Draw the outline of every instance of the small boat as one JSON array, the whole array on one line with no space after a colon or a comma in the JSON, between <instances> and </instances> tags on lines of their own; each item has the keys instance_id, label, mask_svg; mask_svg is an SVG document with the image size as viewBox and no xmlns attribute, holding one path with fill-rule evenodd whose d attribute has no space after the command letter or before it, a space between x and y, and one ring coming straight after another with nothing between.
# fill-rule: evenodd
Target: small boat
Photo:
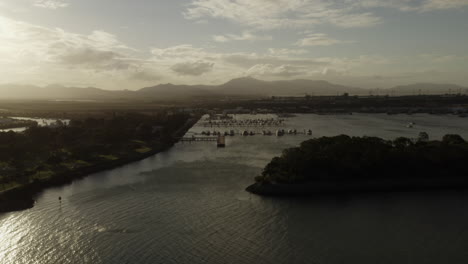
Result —
<instances>
[{"instance_id":1,"label":"small boat","mask_svg":"<svg viewBox=\"0 0 468 264\"><path fill-rule=\"evenodd\" d=\"M244 136L248 136L249 135L248 131L244 130L246 131L243 131L242 135Z\"/></svg>"},{"instance_id":2,"label":"small boat","mask_svg":"<svg viewBox=\"0 0 468 264\"><path fill-rule=\"evenodd\" d=\"M251 136L255 135L255 132L254 131L250 131L249 135Z\"/></svg>"},{"instance_id":3,"label":"small boat","mask_svg":"<svg viewBox=\"0 0 468 264\"><path fill-rule=\"evenodd\" d=\"M284 130L277 130L276 132L276 136L283 136L284 134Z\"/></svg>"},{"instance_id":4,"label":"small boat","mask_svg":"<svg viewBox=\"0 0 468 264\"><path fill-rule=\"evenodd\" d=\"M221 135L219 135L217 141L217 146L218 148L222 147L221 148L225 147L225 137Z\"/></svg>"}]
</instances>

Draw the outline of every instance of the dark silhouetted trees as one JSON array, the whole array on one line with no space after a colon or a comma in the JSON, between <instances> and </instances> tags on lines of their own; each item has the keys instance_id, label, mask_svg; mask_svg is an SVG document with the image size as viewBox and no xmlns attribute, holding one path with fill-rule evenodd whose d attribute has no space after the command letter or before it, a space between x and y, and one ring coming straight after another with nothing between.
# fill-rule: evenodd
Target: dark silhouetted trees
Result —
<instances>
[{"instance_id":1,"label":"dark silhouetted trees","mask_svg":"<svg viewBox=\"0 0 468 264\"><path fill-rule=\"evenodd\" d=\"M80 120L72 120L68 126L46 127L32 126L22 133L6 132L0 132L0 183L4 186L9 182L25 183L52 173L58 173L88 165L98 164L106 161L135 156L141 154L138 150L151 150L174 142L174 133L182 127L189 118L187 114L180 113L170 114L163 112L157 114L147 115L135 113L122 113L111 118L88 118Z\"/></svg>"},{"instance_id":2,"label":"dark silhouetted trees","mask_svg":"<svg viewBox=\"0 0 468 264\"><path fill-rule=\"evenodd\" d=\"M463 138L458 135L445 135L442 141L431 141L423 140L413 141L407 138L400 137L392 141L374 137L351 137L342 135L334 137L324 137L305 141L298 147L284 150L281 157L276 157L265 167L261 176L256 177L256 182L285 183L297 183L318 180L386 179L403 178L462 176L468 175L468 166L464 165L468 162L468 145Z\"/></svg>"}]
</instances>

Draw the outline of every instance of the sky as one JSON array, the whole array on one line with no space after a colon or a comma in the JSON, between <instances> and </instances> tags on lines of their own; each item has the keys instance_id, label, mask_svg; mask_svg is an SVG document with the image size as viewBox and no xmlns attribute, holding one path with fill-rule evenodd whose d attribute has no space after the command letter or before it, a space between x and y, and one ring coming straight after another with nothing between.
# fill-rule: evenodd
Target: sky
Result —
<instances>
[{"instance_id":1,"label":"sky","mask_svg":"<svg viewBox=\"0 0 468 264\"><path fill-rule=\"evenodd\" d=\"M371 88L382 88L419 82L450 83L468 86L468 0L229 0L0 0L0 84L32 84L41 86L55 84L78 87L96 87L115 90L126 89L133 90L162 83L189 84L220 84L235 78L249 76L264 80L295 79L325 80L340 84Z\"/></svg>"}]
</instances>

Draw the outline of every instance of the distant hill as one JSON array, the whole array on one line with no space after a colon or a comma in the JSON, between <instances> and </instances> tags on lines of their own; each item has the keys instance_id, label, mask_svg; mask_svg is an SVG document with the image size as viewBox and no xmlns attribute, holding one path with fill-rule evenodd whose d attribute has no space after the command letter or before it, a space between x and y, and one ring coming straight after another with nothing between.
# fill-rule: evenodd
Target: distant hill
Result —
<instances>
[{"instance_id":1,"label":"distant hill","mask_svg":"<svg viewBox=\"0 0 468 264\"><path fill-rule=\"evenodd\" d=\"M358 88L334 84L321 80L307 80L303 79L291 80L269 81L264 81L249 77L242 78L234 79L224 84L219 86L218 91L223 94L234 95L246 95L269 96L303 96L307 94L312 95L333 95L342 94L347 92L351 94L360 94L365 92L365 90Z\"/></svg>"},{"instance_id":2,"label":"distant hill","mask_svg":"<svg viewBox=\"0 0 468 264\"><path fill-rule=\"evenodd\" d=\"M118 92L109 91L91 87L85 88L66 87L59 85L52 85L44 87L41 87L29 85L0 85L0 99L33 99L62 100L73 99L77 100L96 99L102 99L113 98Z\"/></svg>"},{"instance_id":3,"label":"distant hill","mask_svg":"<svg viewBox=\"0 0 468 264\"><path fill-rule=\"evenodd\" d=\"M208 97L215 96L218 94L212 90L214 86L198 85L176 85L168 83L169 84L162 84L150 87L146 87L141 89L134 92L134 96L138 97L142 97L158 99L187 99L197 97Z\"/></svg>"},{"instance_id":4,"label":"distant hill","mask_svg":"<svg viewBox=\"0 0 468 264\"><path fill-rule=\"evenodd\" d=\"M142 88L136 91L122 90L111 91L90 87L86 88L66 87L59 85L53 85L42 87L27 85L0 85L0 99L24 99L47 100L107 100L130 99L159 100L187 100L197 98L207 98L233 96L242 97L298 96L311 95L339 95L344 93L348 93L352 95L367 95L369 90L354 87L335 84L321 80L308 80L302 79L292 80L266 81L260 80L250 77L244 77L231 80L221 85L188 85L160 84L155 86ZM403 86L399 86L383 90L389 94L398 95L429 94L464 93L468 91L468 88L452 84L428 84L420 83Z\"/></svg>"}]
</instances>

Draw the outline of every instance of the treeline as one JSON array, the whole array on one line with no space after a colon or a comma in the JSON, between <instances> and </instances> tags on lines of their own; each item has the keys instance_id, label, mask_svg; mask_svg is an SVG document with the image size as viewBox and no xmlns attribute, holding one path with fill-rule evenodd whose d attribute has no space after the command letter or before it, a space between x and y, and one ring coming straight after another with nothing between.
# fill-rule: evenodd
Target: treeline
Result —
<instances>
[{"instance_id":1,"label":"treeline","mask_svg":"<svg viewBox=\"0 0 468 264\"><path fill-rule=\"evenodd\" d=\"M9 132L0 132L0 190L10 188L37 180L43 180L83 167L90 166L108 161L113 161L146 153L174 142L174 134L182 128L189 118L188 114L178 113L174 114L161 111L150 115L131 113L119 114L110 118L90 118L71 120L69 124L55 127L46 127L34 126L21 133Z\"/></svg>"},{"instance_id":2,"label":"treeline","mask_svg":"<svg viewBox=\"0 0 468 264\"><path fill-rule=\"evenodd\" d=\"M468 175L468 143L458 135L445 135L441 141L429 141L426 133L422 133L419 140L414 141L407 138L401 137L394 140L386 140L375 137L350 137L345 135L307 140L298 147L285 149L280 157L275 157L264 169L261 175L255 178L258 183L301 183L324 180L329 181L342 181L360 179L392 179L440 177L452 177Z\"/></svg>"}]
</instances>

